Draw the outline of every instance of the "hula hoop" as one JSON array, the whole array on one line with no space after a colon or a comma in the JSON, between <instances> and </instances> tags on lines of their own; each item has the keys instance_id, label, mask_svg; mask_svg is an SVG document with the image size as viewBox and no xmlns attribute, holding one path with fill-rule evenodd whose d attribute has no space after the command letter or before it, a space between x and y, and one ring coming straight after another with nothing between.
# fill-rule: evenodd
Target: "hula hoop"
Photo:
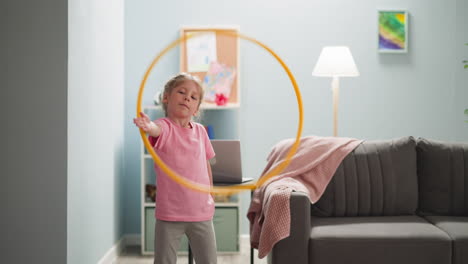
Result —
<instances>
[{"instance_id":1,"label":"hula hoop","mask_svg":"<svg viewBox=\"0 0 468 264\"><path fill-rule=\"evenodd\" d=\"M166 53L181 43L185 43L189 38L210 32L214 32L217 34L228 35L246 40L258 45L269 52L280 64L287 74L294 88L297 99L299 114L299 122L295 142L287 154L286 159L275 167L262 177L255 182L250 184L237 185L231 186L209 186L193 182L184 178L173 171L162 161L151 146L145 132L140 128L140 134L145 147L152 157L154 161L171 179L185 187L202 192L214 194L225 194L227 195L237 193L246 190L252 190L257 188L264 184L267 180L283 171L289 164L293 155L295 154L299 145L303 127L303 107L301 94L295 79L288 67L277 54L264 44L257 40L241 34L223 30L204 30L203 32L191 34L187 36L185 34L178 39L172 42L159 53L152 62L146 71L139 88L136 113L140 116L143 92L149 75L156 64Z\"/></svg>"}]
</instances>

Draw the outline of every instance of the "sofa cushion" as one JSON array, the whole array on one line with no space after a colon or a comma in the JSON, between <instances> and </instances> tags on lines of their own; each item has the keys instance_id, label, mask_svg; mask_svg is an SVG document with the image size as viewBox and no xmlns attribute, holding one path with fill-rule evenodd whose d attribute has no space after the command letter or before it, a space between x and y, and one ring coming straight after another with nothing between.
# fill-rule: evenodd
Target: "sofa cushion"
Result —
<instances>
[{"instance_id":1,"label":"sofa cushion","mask_svg":"<svg viewBox=\"0 0 468 264\"><path fill-rule=\"evenodd\" d=\"M309 246L309 263L320 264L340 264L344 263L351 264L396 264L425 264L430 263L447 264L451 262L451 241L449 235L419 216L385 216L381 217L311 217L311 234Z\"/></svg>"},{"instance_id":2,"label":"sofa cushion","mask_svg":"<svg viewBox=\"0 0 468 264\"><path fill-rule=\"evenodd\" d=\"M448 234L452 238L453 242L452 248L453 252L452 254L453 258L452 263L455 264L464 264L468 263L468 217L444 216L426 216L425 218L429 221Z\"/></svg>"},{"instance_id":3,"label":"sofa cushion","mask_svg":"<svg viewBox=\"0 0 468 264\"><path fill-rule=\"evenodd\" d=\"M419 185L419 210L422 215L440 215L463 216L468 216L468 143L450 143L427 139L419 138L417 142L417 165Z\"/></svg>"},{"instance_id":4,"label":"sofa cushion","mask_svg":"<svg viewBox=\"0 0 468 264\"><path fill-rule=\"evenodd\" d=\"M416 167L416 152L415 147L416 143L413 137L404 137L400 139L372 141L366 141L361 144L344 159L338 168L322 196L316 204L312 206L311 214L317 216L373 216L396 215L409 215L414 214L417 206L418 193Z\"/></svg>"}]
</instances>

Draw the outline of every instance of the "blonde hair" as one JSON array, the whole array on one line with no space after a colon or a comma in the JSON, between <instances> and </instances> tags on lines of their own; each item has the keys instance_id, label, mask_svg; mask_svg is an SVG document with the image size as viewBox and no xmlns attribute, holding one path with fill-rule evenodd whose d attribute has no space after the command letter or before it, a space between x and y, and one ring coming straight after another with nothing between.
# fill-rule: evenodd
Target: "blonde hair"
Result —
<instances>
[{"instance_id":1,"label":"blonde hair","mask_svg":"<svg viewBox=\"0 0 468 264\"><path fill-rule=\"evenodd\" d=\"M198 87L200 91L200 95L199 99L198 108L199 108L202 101L203 101L204 91L203 86L202 86L200 81L197 77L187 73L182 72L178 74L173 77L165 84L163 93L163 97L170 94L174 88L178 86L182 83L186 81L193 81ZM167 117L167 102L162 102L162 106L166 117Z\"/></svg>"}]
</instances>

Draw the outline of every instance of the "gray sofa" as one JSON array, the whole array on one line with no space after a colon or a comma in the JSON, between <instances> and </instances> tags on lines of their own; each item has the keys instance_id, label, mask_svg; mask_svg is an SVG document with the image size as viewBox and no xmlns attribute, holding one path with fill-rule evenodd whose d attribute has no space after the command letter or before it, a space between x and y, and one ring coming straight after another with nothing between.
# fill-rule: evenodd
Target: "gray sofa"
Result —
<instances>
[{"instance_id":1,"label":"gray sofa","mask_svg":"<svg viewBox=\"0 0 468 264\"><path fill-rule=\"evenodd\" d=\"M343 160L323 195L317 203L312 205L303 193L293 192L291 196L291 236L278 242L268 256L268 263L278 263L297 264L301 263L322 264L468 264L468 143L448 143L424 139L415 140L412 136L393 140L377 141L365 141Z\"/></svg>"}]
</instances>

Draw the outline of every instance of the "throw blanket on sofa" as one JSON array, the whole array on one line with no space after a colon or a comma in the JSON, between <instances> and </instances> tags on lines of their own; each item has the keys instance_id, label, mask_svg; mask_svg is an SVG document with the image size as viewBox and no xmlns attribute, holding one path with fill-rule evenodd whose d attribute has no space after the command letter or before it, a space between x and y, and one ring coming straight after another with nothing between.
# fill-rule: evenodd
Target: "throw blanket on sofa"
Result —
<instances>
[{"instance_id":1,"label":"throw blanket on sofa","mask_svg":"<svg viewBox=\"0 0 468 264\"><path fill-rule=\"evenodd\" d=\"M289 236L290 232L290 195L292 191L306 192L312 204L316 202L323 193L342 160L363 141L350 138L328 137L308 136L301 139L299 146L289 165L278 175L274 176L254 191L252 199L247 215L250 222L250 232L251 246L257 249L259 258L265 257L277 242ZM267 159L267 164L262 174L265 175L279 164L284 161L290 149L294 143L296 139L288 139L280 142L274 146Z\"/></svg>"}]
</instances>

